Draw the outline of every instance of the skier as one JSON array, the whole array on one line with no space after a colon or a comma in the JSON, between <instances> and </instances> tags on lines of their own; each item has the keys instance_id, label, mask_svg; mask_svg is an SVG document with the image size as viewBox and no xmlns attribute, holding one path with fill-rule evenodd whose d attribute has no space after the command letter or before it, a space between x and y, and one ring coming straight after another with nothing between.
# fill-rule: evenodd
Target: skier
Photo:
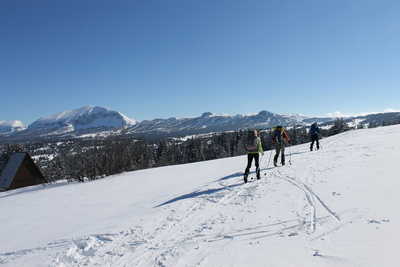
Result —
<instances>
[{"instance_id":1,"label":"skier","mask_svg":"<svg viewBox=\"0 0 400 267\"><path fill-rule=\"evenodd\" d=\"M273 129L272 134L272 144L275 144L275 147L276 153L274 157L274 166L277 167L277 163L280 152L281 154L281 164L285 166L285 145L289 143L290 143L290 139L287 133L283 127L281 126L277 126Z\"/></svg>"},{"instance_id":2,"label":"skier","mask_svg":"<svg viewBox=\"0 0 400 267\"><path fill-rule=\"evenodd\" d=\"M250 131L247 138L245 146L248 156L248 160L244 175L244 181L246 184L248 180L247 180L252 163L254 157L256 169L256 174L257 180L260 179L259 157L259 153L264 154L260 137L257 130L253 130L255 131Z\"/></svg>"},{"instance_id":3,"label":"skier","mask_svg":"<svg viewBox=\"0 0 400 267\"><path fill-rule=\"evenodd\" d=\"M311 141L310 150L311 151L313 151L314 142L316 142L316 146L318 151L320 147L319 143L320 135L320 130L316 122L312 124L309 133Z\"/></svg>"}]
</instances>

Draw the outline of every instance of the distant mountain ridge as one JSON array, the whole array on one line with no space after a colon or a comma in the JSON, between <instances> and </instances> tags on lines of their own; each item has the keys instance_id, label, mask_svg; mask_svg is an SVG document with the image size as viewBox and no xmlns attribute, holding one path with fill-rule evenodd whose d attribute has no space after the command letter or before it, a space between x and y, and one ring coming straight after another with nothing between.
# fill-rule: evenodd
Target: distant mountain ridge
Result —
<instances>
[{"instance_id":1,"label":"distant mountain ridge","mask_svg":"<svg viewBox=\"0 0 400 267\"><path fill-rule=\"evenodd\" d=\"M0 121L0 136L5 134L9 134L20 131L24 130L26 127L22 122L18 120L13 120L15 121Z\"/></svg>"},{"instance_id":2,"label":"distant mountain ridge","mask_svg":"<svg viewBox=\"0 0 400 267\"><path fill-rule=\"evenodd\" d=\"M277 114L267 111L262 111L254 115L216 115L210 112L204 112L201 116L193 118L183 118L179 119L175 118L163 119L159 119L143 121L127 129L127 133L162 133L169 134L173 133L180 134L204 133L209 132L226 131L249 128L268 128L278 124L287 125L299 123L299 121L292 117Z\"/></svg>"},{"instance_id":3,"label":"distant mountain ridge","mask_svg":"<svg viewBox=\"0 0 400 267\"><path fill-rule=\"evenodd\" d=\"M79 108L62 112L46 117L41 118L35 121L25 129L14 134L10 134L8 138L15 139L28 139L42 137L61 136L70 137L78 136L82 134L94 133L104 131L110 131L127 128L138 123L134 120L129 118L122 113L105 108L96 106L86 106Z\"/></svg>"},{"instance_id":4,"label":"distant mountain ridge","mask_svg":"<svg viewBox=\"0 0 400 267\"><path fill-rule=\"evenodd\" d=\"M333 125L335 118L331 117L320 118L316 117L309 117L297 114L291 114L283 115L263 110L256 114L244 115L217 115L210 112L205 112L201 116L192 118L176 118L158 119L139 121L130 118L119 112L102 107L94 106L86 106L77 109L61 112L47 117L41 118L30 124L27 128L19 121L8 122L0 121L0 134L3 140L19 140L28 141L33 139L70 138L87 138L106 137L112 135L166 136L167 137L229 131L241 129L256 128L264 129L273 127L277 125L289 126L300 125L306 126L316 122L323 126ZM352 124L376 125L386 122L393 122L400 121L400 112L391 112L344 118L347 123Z\"/></svg>"}]
</instances>

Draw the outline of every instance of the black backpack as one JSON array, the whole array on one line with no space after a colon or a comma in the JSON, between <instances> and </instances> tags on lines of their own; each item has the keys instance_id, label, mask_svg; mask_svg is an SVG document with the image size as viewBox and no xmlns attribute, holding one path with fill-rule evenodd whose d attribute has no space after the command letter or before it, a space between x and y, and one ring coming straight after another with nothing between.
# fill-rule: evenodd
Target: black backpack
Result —
<instances>
[{"instance_id":1,"label":"black backpack","mask_svg":"<svg viewBox=\"0 0 400 267\"><path fill-rule=\"evenodd\" d=\"M272 135L272 137L275 142L281 144L283 140L283 136L282 138L283 132L283 127L279 126L278 126L273 130Z\"/></svg>"},{"instance_id":2,"label":"black backpack","mask_svg":"<svg viewBox=\"0 0 400 267\"><path fill-rule=\"evenodd\" d=\"M253 134L249 134L245 143L245 148L247 152L256 152L258 151L257 144L257 137Z\"/></svg>"},{"instance_id":3,"label":"black backpack","mask_svg":"<svg viewBox=\"0 0 400 267\"><path fill-rule=\"evenodd\" d=\"M319 133L319 126L318 128L317 124L313 123L315 124L312 124L309 132L310 135L318 135Z\"/></svg>"}]
</instances>

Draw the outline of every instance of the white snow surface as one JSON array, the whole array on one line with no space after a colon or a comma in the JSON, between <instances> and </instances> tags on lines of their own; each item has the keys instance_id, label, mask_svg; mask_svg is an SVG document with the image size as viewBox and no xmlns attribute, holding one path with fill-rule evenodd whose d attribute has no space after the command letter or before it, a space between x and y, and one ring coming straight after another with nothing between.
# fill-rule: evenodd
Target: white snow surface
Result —
<instances>
[{"instance_id":1,"label":"white snow surface","mask_svg":"<svg viewBox=\"0 0 400 267\"><path fill-rule=\"evenodd\" d=\"M322 150L310 152L307 144L286 149L288 165L272 169L267 163L271 153L267 150L262 160L262 179L243 184L242 174L247 159L243 156L190 164L150 169L120 174L92 182L71 184L61 183L49 186L37 186L0 193L0 265L5 266L228 266L310 267L343 266L355 267L368 266L390 267L398 266L398 249L400 214L397 207L400 202L398 169L400 126L355 130L321 140Z\"/></svg>"}]
</instances>

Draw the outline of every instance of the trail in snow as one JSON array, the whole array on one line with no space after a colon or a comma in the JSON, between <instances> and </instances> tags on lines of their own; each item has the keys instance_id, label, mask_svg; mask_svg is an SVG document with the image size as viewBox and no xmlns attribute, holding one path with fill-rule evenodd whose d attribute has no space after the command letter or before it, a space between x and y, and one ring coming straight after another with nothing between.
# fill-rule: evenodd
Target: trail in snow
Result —
<instances>
[{"instance_id":1,"label":"trail in snow","mask_svg":"<svg viewBox=\"0 0 400 267\"><path fill-rule=\"evenodd\" d=\"M329 216L317 218L314 200L315 194L303 184L292 178L279 177L288 181L303 191L306 195L307 200L313 210L310 220L297 219L289 221L265 225L257 225L227 232L223 230L230 219L220 207L233 206L241 212L235 214L237 221L256 211L251 203L256 198L260 198L266 193L268 184L264 181L257 182L253 184L244 185L241 181L232 183L220 181L210 184L199 190L176 197L157 206L155 208L166 206L167 216L155 227L153 232L145 232L141 227L108 240L99 239L95 236L79 242L75 242L66 254L57 257L56 263L62 266L73 266L78 263L107 265L112 263L122 266L180 266L179 258L183 256L188 249L199 250L203 243L208 245L207 255L216 250L210 243L220 242L227 243L239 240L244 240L248 241L286 235L290 237L297 236L309 226L313 229L306 234L314 233L317 222L321 225L329 221ZM200 257L189 265L194 266L201 263L204 258ZM335 214L324 203L323 205L330 215ZM177 207L178 202L190 200L190 202ZM207 210L208 218L204 218L204 210ZM222 245L217 243L216 248ZM278 168L277 173L281 173ZM175 236L177 232L179 236Z\"/></svg>"},{"instance_id":2,"label":"trail in snow","mask_svg":"<svg viewBox=\"0 0 400 267\"><path fill-rule=\"evenodd\" d=\"M228 243L234 240L254 240L286 235L291 236L296 236L305 229L307 225L311 225L314 229L317 222L321 224L328 221L328 216L317 218L315 212L309 221L297 218L280 222L269 224L259 222L251 227L247 224L244 228L225 230L225 224L229 224L229 221L242 220L256 211L255 206L250 202L263 197L269 190L267 181L260 181L244 185L240 178L239 183L235 174L233 183L226 178L210 184L200 190L174 198L155 207L163 209L164 217L147 230L139 226L114 234L102 234L92 235L84 238L61 243L64 248L52 263L56 266L97 265L104 266L115 264L119 266L155 266L178 266L180 258L188 248L199 249L202 244L209 244L217 242ZM236 218L230 217L220 209L227 209L227 205L236 210ZM38 250L50 249L50 246L29 251L33 253ZM308 199L312 197L309 192L301 188L306 194ZM199 257L198 262L194 261L193 266L200 263L203 258ZM207 248L208 253L212 253L215 249ZM207 210L207 217L204 217L204 210ZM19 256L22 254L17 252L14 256ZM65 250L66 243L70 244ZM293 181L289 180L298 187Z\"/></svg>"}]
</instances>

